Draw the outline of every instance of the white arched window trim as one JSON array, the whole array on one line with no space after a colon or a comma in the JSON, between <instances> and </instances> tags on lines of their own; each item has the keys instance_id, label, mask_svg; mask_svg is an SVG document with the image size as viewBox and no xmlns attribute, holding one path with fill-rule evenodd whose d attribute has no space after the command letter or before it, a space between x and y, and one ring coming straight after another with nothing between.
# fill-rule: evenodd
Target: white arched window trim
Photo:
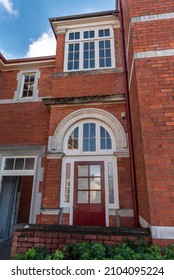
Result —
<instances>
[{"instance_id":1,"label":"white arched window trim","mask_svg":"<svg viewBox=\"0 0 174 280\"><path fill-rule=\"evenodd\" d=\"M85 109L81 109L74 112L70 114L65 118L64 118L61 122L57 127L54 134L49 140L49 150L50 152L59 153L63 153L65 148L63 145L66 136L67 138L68 136L67 131L76 127L80 121L86 122L87 121L91 119L92 122L101 122L102 125L107 128L109 133L112 133L111 137L116 140L114 144L113 142L113 147L116 151L123 150L127 150L127 137L123 127L119 121L119 120L109 113L103 110L94 108L89 108Z\"/></svg>"}]
</instances>

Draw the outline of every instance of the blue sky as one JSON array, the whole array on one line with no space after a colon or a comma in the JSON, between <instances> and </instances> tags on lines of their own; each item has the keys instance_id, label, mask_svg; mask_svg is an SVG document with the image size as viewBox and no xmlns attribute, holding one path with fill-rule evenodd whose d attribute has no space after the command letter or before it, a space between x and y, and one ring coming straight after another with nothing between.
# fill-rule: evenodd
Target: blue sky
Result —
<instances>
[{"instance_id":1,"label":"blue sky","mask_svg":"<svg viewBox=\"0 0 174 280\"><path fill-rule=\"evenodd\" d=\"M111 10L115 9L115 0L86 0L88 1L80 0L34 0L0 0L0 52L8 59L30 57L56 54L55 53L55 39L51 30L48 18L76 14L87 13L101 11Z\"/></svg>"}]
</instances>

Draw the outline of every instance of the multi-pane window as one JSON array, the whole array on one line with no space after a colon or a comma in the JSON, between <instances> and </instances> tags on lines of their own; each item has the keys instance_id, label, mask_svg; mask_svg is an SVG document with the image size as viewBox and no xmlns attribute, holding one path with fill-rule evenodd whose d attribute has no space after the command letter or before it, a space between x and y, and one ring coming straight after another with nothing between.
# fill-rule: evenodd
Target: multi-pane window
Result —
<instances>
[{"instance_id":1,"label":"multi-pane window","mask_svg":"<svg viewBox=\"0 0 174 280\"><path fill-rule=\"evenodd\" d=\"M21 89L21 93L20 97L22 98L33 97L34 88L35 78L35 73L31 73L29 74L23 74L22 78Z\"/></svg>"},{"instance_id":2,"label":"multi-pane window","mask_svg":"<svg viewBox=\"0 0 174 280\"><path fill-rule=\"evenodd\" d=\"M88 30L83 30L76 32L68 32L66 37L65 60L65 71L73 71L89 69L98 69L115 67L114 49L113 34L113 28L104 28L102 29L98 28Z\"/></svg>"},{"instance_id":3,"label":"multi-pane window","mask_svg":"<svg viewBox=\"0 0 174 280\"><path fill-rule=\"evenodd\" d=\"M18 170L33 170L35 165L35 158L30 157L24 158L13 158L9 157L11 158L6 158L5 161L4 170L8 170L9 172L9 170L13 171Z\"/></svg>"},{"instance_id":4,"label":"multi-pane window","mask_svg":"<svg viewBox=\"0 0 174 280\"><path fill-rule=\"evenodd\" d=\"M80 164L78 165L77 184L78 185L77 192L77 202L81 204L100 204L101 202L101 175L102 177L101 170L101 166L96 164L97 165L91 164Z\"/></svg>"},{"instance_id":5,"label":"multi-pane window","mask_svg":"<svg viewBox=\"0 0 174 280\"><path fill-rule=\"evenodd\" d=\"M74 129L68 137L68 142L67 146L68 150L75 150L79 149L83 151L84 152L93 152L101 150L108 150L112 149L112 142L111 137L108 131L102 126L96 123L90 122L88 123L82 123Z\"/></svg>"}]
</instances>

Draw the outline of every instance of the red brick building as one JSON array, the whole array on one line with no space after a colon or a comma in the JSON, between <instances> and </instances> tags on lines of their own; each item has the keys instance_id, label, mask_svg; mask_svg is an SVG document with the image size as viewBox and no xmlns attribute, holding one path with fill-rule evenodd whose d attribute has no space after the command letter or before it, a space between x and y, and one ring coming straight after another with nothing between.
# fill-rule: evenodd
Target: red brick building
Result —
<instances>
[{"instance_id":1,"label":"red brick building","mask_svg":"<svg viewBox=\"0 0 174 280\"><path fill-rule=\"evenodd\" d=\"M174 181L173 133L174 119L173 107L174 85L174 48L173 37L174 5L171 1L121 0L115 10L74 16L51 18L50 22L57 41L56 56L28 59L6 60L1 54L0 59L0 102L1 118L0 141L0 177L1 181L0 204L0 242L11 237L16 224L68 225L73 226L135 228L149 228L154 242L165 244L174 240L174 193L173 189Z\"/></svg>"}]
</instances>

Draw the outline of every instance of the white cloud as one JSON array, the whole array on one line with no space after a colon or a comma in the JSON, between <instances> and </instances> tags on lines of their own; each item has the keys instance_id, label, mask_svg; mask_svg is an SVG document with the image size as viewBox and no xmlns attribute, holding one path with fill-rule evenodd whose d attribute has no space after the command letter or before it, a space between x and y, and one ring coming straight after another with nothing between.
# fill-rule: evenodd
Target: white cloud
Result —
<instances>
[{"instance_id":1,"label":"white cloud","mask_svg":"<svg viewBox=\"0 0 174 280\"><path fill-rule=\"evenodd\" d=\"M13 15L18 15L18 11L13 8L13 2L12 4L11 0L0 0L0 5L2 5L8 13L12 14Z\"/></svg>"},{"instance_id":2,"label":"white cloud","mask_svg":"<svg viewBox=\"0 0 174 280\"><path fill-rule=\"evenodd\" d=\"M44 56L55 55L56 51L56 40L54 36L54 35L50 29L49 31L44 33L36 40L32 42L29 46L26 57L39 57Z\"/></svg>"}]
</instances>

